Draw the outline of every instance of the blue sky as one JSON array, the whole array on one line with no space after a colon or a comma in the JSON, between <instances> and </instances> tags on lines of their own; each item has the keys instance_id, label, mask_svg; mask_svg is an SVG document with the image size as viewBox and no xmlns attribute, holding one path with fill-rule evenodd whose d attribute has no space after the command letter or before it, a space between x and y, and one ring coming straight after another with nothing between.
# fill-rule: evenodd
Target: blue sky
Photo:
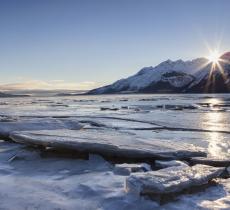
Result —
<instances>
[{"instance_id":1,"label":"blue sky","mask_svg":"<svg viewBox=\"0 0 230 210\"><path fill-rule=\"evenodd\" d=\"M121 78L129 76L145 66L153 66L167 59L191 59L208 55L207 43L214 50L219 44L221 53L230 50L230 10L230 0L36 0L0 0L0 69L1 73L0 84L17 83L21 87L33 87L36 83L36 88L43 87L56 88L85 89L109 83Z\"/></svg>"}]
</instances>

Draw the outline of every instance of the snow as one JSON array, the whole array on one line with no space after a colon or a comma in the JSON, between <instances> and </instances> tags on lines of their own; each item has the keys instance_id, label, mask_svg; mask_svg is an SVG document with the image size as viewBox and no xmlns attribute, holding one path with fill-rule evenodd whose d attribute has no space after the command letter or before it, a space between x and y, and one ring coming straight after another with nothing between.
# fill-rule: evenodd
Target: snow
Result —
<instances>
[{"instance_id":1,"label":"snow","mask_svg":"<svg viewBox=\"0 0 230 210\"><path fill-rule=\"evenodd\" d=\"M164 82L169 82L173 87L180 88L184 87L189 84L194 80L194 79L195 78L190 75L187 75L183 76L175 76L167 78L162 77L164 78L160 79Z\"/></svg>"},{"instance_id":2,"label":"snow","mask_svg":"<svg viewBox=\"0 0 230 210\"><path fill-rule=\"evenodd\" d=\"M43 210L66 209L74 210L77 209L117 209L118 205L122 209L139 209L143 207L144 209L153 208L157 205L156 204L137 197L130 196L125 193L123 185L125 177L116 175L112 171L112 165L107 162L98 156L90 156L90 160L80 160L56 158L39 158L39 156L35 159L20 159L9 162L7 152L0 152L1 157L0 162L1 167L0 170L0 208L6 210L14 210L37 209ZM11 148L12 153L17 152L18 149L23 150L23 148L7 143L1 143L1 148Z\"/></svg>"},{"instance_id":3,"label":"snow","mask_svg":"<svg viewBox=\"0 0 230 210\"><path fill-rule=\"evenodd\" d=\"M1 209L8 210L17 210L34 209L43 210L68 209L72 210L79 209L95 209L114 210L118 209L125 210L132 209L137 210L142 209L146 210L155 209L163 209L167 210L176 209L201 209L201 205L203 209L212 209L212 204L218 209L223 208L228 209L230 205L228 202L228 192L230 192L230 183L228 179L221 181L219 185L208 188L207 190L193 195L187 195L179 196L177 201L166 204L162 206L151 200L125 192L124 185L125 177L120 175L114 174L112 165L99 156L91 155L89 160L65 159L57 157L49 158L45 158L39 157L39 150L29 150L21 145L4 142L0 142L1 147L0 154L0 202ZM8 162L9 158L20 151L25 155L24 151L27 152L27 157L31 156L37 158L31 159L19 159Z\"/></svg>"}]
</instances>

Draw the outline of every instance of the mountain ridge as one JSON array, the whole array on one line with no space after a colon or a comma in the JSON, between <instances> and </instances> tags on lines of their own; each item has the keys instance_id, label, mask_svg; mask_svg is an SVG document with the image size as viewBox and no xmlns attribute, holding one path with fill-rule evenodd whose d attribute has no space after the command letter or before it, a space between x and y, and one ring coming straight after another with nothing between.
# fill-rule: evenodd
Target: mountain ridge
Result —
<instances>
[{"instance_id":1,"label":"mountain ridge","mask_svg":"<svg viewBox=\"0 0 230 210\"><path fill-rule=\"evenodd\" d=\"M228 52L220 56L220 60L218 65L211 63L208 59L204 58L198 58L188 61L184 61L180 59L175 61L167 60L154 67L145 67L140 70L135 74L131 76L124 79L121 79L109 85L94 89L86 93L89 94L102 94L125 93L226 93L230 92L230 52ZM222 69L218 69L221 65ZM215 67L213 70L213 65Z\"/></svg>"}]
</instances>

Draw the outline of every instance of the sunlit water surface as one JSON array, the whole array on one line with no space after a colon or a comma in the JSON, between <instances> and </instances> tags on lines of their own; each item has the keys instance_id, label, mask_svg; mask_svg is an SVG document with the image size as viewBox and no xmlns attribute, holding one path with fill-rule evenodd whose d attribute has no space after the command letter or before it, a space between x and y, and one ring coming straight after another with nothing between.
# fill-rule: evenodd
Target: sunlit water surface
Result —
<instances>
[{"instance_id":1,"label":"sunlit water surface","mask_svg":"<svg viewBox=\"0 0 230 210\"><path fill-rule=\"evenodd\" d=\"M215 94L204 95L198 94L186 94L182 95L112 95L90 96L54 97L39 97L17 98L1 98L0 107L0 115L3 117L10 116L18 120L27 117L31 118L44 117L71 117L77 119L83 117L87 117L93 120L99 119L112 128L117 126L122 130L128 130L144 138L148 138L153 141L158 139L176 141L181 141L204 147L210 156L225 158L229 156L230 122L230 95L226 94L215 95ZM149 127L148 123L153 123L158 126L165 126L171 129L149 130L132 130L133 123L123 119L133 119L144 122L134 125L141 128L146 126ZM101 110L108 107L111 110ZM123 120L115 120L112 118L119 118Z\"/></svg>"}]
</instances>

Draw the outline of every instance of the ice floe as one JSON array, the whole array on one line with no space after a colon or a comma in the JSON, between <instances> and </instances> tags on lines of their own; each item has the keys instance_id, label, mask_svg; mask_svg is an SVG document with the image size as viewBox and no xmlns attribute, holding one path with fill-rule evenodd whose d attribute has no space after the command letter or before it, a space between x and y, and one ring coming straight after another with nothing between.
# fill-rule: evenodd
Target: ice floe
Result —
<instances>
[{"instance_id":1,"label":"ice floe","mask_svg":"<svg viewBox=\"0 0 230 210\"><path fill-rule=\"evenodd\" d=\"M27 130L25 131L34 130L47 130L66 129L75 129L77 130L82 128L83 127L79 122L75 120L61 119L61 120L49 118L41 118L43 119L36 118L38 119L35 118L31 119L22 119L14 121L5 122L5 121L2 122L1 120L0 125L0 136L8 138L11 132L16 131L20 131Z\"/></svg>"},{"instance_id":2,"label":"ice floe","mask_svg":"<svg viewBox=\"0 0 230 210\"><path fill-rule=\"evenodd\" d=\"M196 165L192 167L186 166L181 166L171 167L155 171L153 171L142 173L143 172L131 174L126 180L126 190L129 192L140 195L159 196L163 196L172 193L177 193L195 186L200 186L206 184L211 180L220 176L223 172L225 168L218 168L209 166L201 165Z\"/></svg>"},{"instance_id":3,"label":"ice floe","mask_svg":"<svg viewBox=\"0 0 230 210\"><path fill-rule=\"evenodd\" d=\"M10 138L16 142L25 144L36 145L47 147L61 148L74 150L83 152L96 153L107 156L112 156L128 158L150 158L154 159L158 158L163 159L181 159L198 156L206 156L206 154L201 148L197 147L184 143L180 143L180 144L168 141L152 140L140 138L134 135L128 135L124 133L107 130L81 130L77 131L71 130L44 130L42 131L35 131L15 132L11 133Z\"/></svg>"}]
</instances>

